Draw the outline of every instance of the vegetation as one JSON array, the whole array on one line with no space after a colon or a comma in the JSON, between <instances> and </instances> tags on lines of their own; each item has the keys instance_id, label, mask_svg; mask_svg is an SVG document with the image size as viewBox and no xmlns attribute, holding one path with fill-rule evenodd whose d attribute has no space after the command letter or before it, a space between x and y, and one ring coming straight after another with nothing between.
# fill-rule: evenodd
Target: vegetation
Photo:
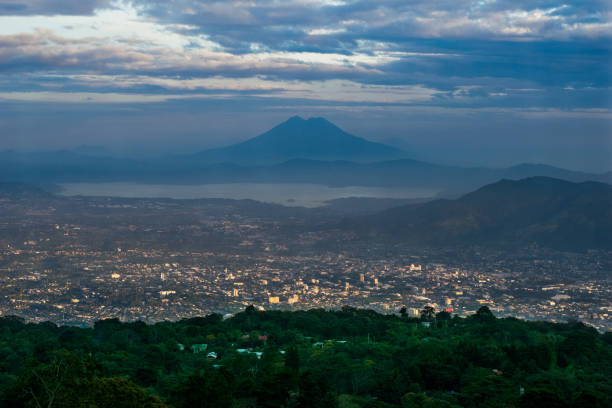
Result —
<instances>
[{"instance_id":1,"label":"vegetation","mask_svg":"<svg viewBox=\"0 0 612 408\"><path fill-rule=\"evenodd\" d=\"M148 325L142 322L122 323L115 319L98 321L93 328L59 327L52 323L30 324L17 317L0 318L0 406L11 407L304 407L372 408L401 407L609 407L612 393L612 333L602 334L580 323L559 324L521 321L513 318L498 319L485 307L467 319L424 309L421 319L408 318L406 314L384 315L367 310L348 308L337 311L260 312L251 307L227 320L218 315Z\"/></svg>"},{"instance_id":2,"label":"vegetation","mask_svg":"<svg viewBox=\"0 0 612 408\"><path fill-rule=\"evenodd\" d=\"M532 244L563 251L578 252L593 249L612 250L612 211L612 184L593 182L576 183L548 177L532 177L514 181L505 179L480 188L455 200L442 199L415 205L409 204L347 222L347 227L370 237L374 232L407 242L443 246L481 245L495 248L524 247Z\"/></svg>"}]
</instances>

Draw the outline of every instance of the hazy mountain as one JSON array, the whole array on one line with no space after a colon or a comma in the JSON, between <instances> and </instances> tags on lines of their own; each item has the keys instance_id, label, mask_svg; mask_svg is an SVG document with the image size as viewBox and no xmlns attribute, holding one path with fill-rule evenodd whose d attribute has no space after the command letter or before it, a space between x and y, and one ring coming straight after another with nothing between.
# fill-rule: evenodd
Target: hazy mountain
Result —
<instances>
[{"instance_id":1,"label":"hazy mountain","mask_svg":"<svg viewBox=\"0 0 612 408\"><path fill-rule=\"evenodd\" d=\"M23 183L8 183L0 182L0 197L21 198L47 198L51 196L51 193L39 187ZM54 186L48 186L50 190Z\"/></svg>"},{"instance_id":2,"label":"hazy mountain","mask_svg":"<svg viewBox=\"0 0 612 408\"><path fill-rule=\"evenodd\" d=\"M455 200L437 200L422 204L402 206L388 210L373 216L356 219L348 222L346 226L367 234L379 234L410 242L437 245L465 244L494 245L525 245L534 244L561 249L578 250L593 248L612 248L612 186L604 183L592 182L575 183L546 177L533 177L516 181L504 180L486 186Z\"/></svg>"},{"instance_id":3,"label":"hazy mountain","mask_svg":"<svg viewBox=\"0 0 612 408\"><path fill-rule=\"evenodd\" d=\"M81 155L109 157L113 156L113 154L110 150L105 147L101 146L85 145L81 145L72 150L73 152Z\"/></svg>"},{"instance_id":4,"label":"hazy mountain","mask_svg":"<svg viewBox=\"0 0 612 408\"><path fill-rule=\"evenodd\" d=\"M127 181L150 183L178 183L189 184L253 182L258 183L309 183L336 186L414 187L436 190L446 197L453 197L503 178L514 179L536 176L545 176L572 181L595 181L612 182L612 173L598 175L567 170L545 165L525 164L503 169L476 167L463 167L439 165L405 158L406 153L395 148L350 135L323 118L313 118L306 120L296 116L255 138L224 148L210 150L187 156L169 156L152 159L133 159L104 156L105 150L97 147L82 147L74 151L63 151L28 153L12 151L0 152L0 180L40 183Z\"/></svg>"},{"instance_id":5,"label":"hazy mountain","mask_svg":"<svg viewBox=\"0 0 612 408\"><path fill-rule=\"evenodd\" d=\"M414 187L438 190L446 196L456 196L501 179L518 179L536 176L547 176L576 182L585 181L598 181L607 182L612 181L608 174L599 175L572 171L544 165L522 165L508 168L496 169L477 167L469 168L439 165L408 159L404 159L371 163L358 163L343 161L320 161L297 159L270 166L246 167L219 165L214 171L215 177L227 181L235 180L257 182L294 182L322 184L336 186ZM213 171L206 171L210 177Z\"/></svg>"},{"instance_id":6,"label":"hazy mountain","mask_svg":"<svg viewBox=\"0 0 612 408\"><path fill-rule=\"evenodd\" d=\"M34 153L0 152L0 181L20 181L39 184L70 182L100 182L127 181L149 183L190 184L223 183L308 183L335 186L360 186L424 188L439 191L444 197L454 197L479 187L505 178L514 179L536 176L547 176L573 181L596 181L611 182L612 178L609 173L599 175L572 171L543 165L522 165L504 169L478 168L467 168L439 165L406 159L368 163L358 163L346 161L328 161L296 159L273 165L242 165L229 163L205 164L199 161L182 160L175 157L152 160L136 160L82 155L66 151Z\"/></svg>"},{"instance_id":7,"label":"hazy mountain","mask_svg":"<svg viewBox=\"0 0 612 408\"><path fill-rule=\"evenodd\" d=\"M184 158L191 160L196 160L206 163L218 163L227 162L245 164L268 164L282 162L293 159L336 160L343 160L357 162L369 162L394 159L407 157L407 153L396 148L382 144L369 141L349 134L324 118L315 118L305 119L295 116L262 134L243 142L226 147L209 150Z\"/></svg>"},{"instance_id":8,"label":"hazy mountain","mask_svg":"<svg viewBox=\"0 0 612 408\"><path fill-rule=\"evenodd\" d=\"M157 168L156 163L149 163L126 159L80 154L72 151L61 150L48 152L26 152L8 151L0 152L0 181L21 181L38 183L78 181L109 181L135 179L154 174Z\"/></svg>"}]
</instances>

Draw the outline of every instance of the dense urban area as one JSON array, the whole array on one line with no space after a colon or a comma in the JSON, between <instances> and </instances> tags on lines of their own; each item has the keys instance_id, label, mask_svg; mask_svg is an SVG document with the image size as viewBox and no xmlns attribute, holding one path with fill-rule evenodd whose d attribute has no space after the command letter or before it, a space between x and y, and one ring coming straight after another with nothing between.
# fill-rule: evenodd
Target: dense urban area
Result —
<instances>
[{"instance_id":1,"label":"dense urban area","mask_svg":"<svg viewBox=\"0 0 612 408\"><path fill-rule=\"evenodd\" d=\"M0 199L0 285L0 315L17 315L32 321L53 321L60 324L87 325L104 318L153 322L214 314L231 315L251 305L260 310L337 309L346 306L369 308L385 313L403 313L416 317L425 306L465 317L486 305L498 316L513 316L532 320L567 321L579 320L600 330L612 329L611 253L605 251L561 252L531 246L516 252L472 247L437 249L393 244L374 239L362 240L338 226L337 220L348 215L336 207L309 209L284 207L245 200L188 200L64 197L28 189L3 193Z\"/></svg>"}]
</instances>

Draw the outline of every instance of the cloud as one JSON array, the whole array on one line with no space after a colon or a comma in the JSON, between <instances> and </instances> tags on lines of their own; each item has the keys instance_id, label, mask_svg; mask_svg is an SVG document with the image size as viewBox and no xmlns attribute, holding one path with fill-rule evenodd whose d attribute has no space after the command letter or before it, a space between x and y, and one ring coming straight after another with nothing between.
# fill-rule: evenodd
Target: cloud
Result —
<instances>
[{"instance_id":1,"label":"cloud","mask_svg":"<svg viewBox=\"0 0 612 408\"><path fill-rule=\"evenodd\" d=\"M38 28L35 33L9 36L0 36L0 68L10 71L11 69L26 70L31 72L58 69L96 70L109 69L116 65L142 64L146 61L151 61L156 57L122 46L108 43L103 39L89 38L71 39L60 37L48 30Z\"/></svg>"},{"instance_id":2,"label":"cloud","mask_svg":"<svg viewBox=\"0 0 612 408\"><path fill-rule=\"evenodd\" d=\"M119 36L111 40L105 37L62 37L49 29L38 29L31 33L0 36L0 92L35 92L23 100L48 100L48 91L68 93L151 94L151 98L138 98L144 102L167 101L169 95L192 97L199 92L205 92L201 97L220 96L278 98L301 100L393 104L419 104L480 107L485 106L538 106L586 108L609 107L610 74L596 45L558 45L546 43L475 43L450 50L441 42L435 46L437 52L425 51L414 52L400 51L365 42L358 43L361 50L351 54L254 50L248 53L233 53L220 49L213 43L199 47L181 47L179 40L168 43L147 42L130 36ZM113 100L119 103L125 99L105 97L106 104ZM525 92L524 89L538 89L538 92ZM58 102L73 100L59 97ZM562 88L575 88L572 93ZM379 50L367 53L367 48ZM102 101L102 97L90 101Z\"/></svg>"},{"instance_id":3,"label":"cloud","mask_svg":"<svg viewBox=\"0 0 612 408\"><path fill-rule=\"evenodd\" d=\"M329 2L294 0L266 0L252 1L236 0L214 1L178 0L171 2L160 0L135 0L141 11L165 23L179 23L194 27L222 45L237 52L247 50L253 42L274 50L317 47L325 51L351 50L358 40L376 40L380 42L397 43L410 38L481 38L519 41L532 40L566 40L574 38L611 38L612 14L604 1L572 1L561 5L552 1L477 1L455 0L431 1L423 0L410 2L395 0Z\"/></svg>"},{"instance_id":4,"label":"cloud","mask_svg":"<svg viewBox=\"0 0 612 408\"><path fill-rule=\"evenodd\" d=\"M146 103L163 102L172 99L178 99L180 96L166 95L159 95L104 93L82 92L0 92L0 101L36 102L49 103L69 103L73 104L80 103L110 103L114 104L129 103Z\"/></svg>"},{"instance_id":5,"label":"cloud","mask_svg":"<svg viewBox=\"0 0 612 408\"><path fill-rule=\"evenodd\" d=\"M71 103L111 103L116 104L155 103L173 100L213 99L224 98L248 97L335 102L344 102L374 104L407 104L431 101L440 91L419 86L401 86L363 85L351 81L331 80L306 83L294 81L290 82L268 81L256 78L233 79L221 78L214 78L194 80L179 80L144 77L104 78L80 78L81 84L89 83L91 89L98 87L106 87L110 84L117 88L131 88L132 92L126 93L92 91L88 92L68 92L59 90L55 91L4 92L0 91L0 101ZM152 85L164 88L171 92L157 93L140 93L132 91L144 85ZM192 92L176 93L185 90Z\"/></svg>"},{"instance_id":6,"label":"cloud","mask_svg":"<svg viewBox=\"0 0 612 408\"><path fill-rule=\"evenodd\" d=\"M283 80L350 80L366 84L415 86L450 90L458 85L484 85L497 77L498 87L584 86L588 84L599 87L610 86L609 64L612 51L605 30L611 18L603 3L591 2L559 6L551 2L467 1L407 2L396 0L361 1L274 0L247 1L135 0L113 3L113 8L97 10L94 16L54 17L0 17L0 67L7 72L56 72L112 74L137 74L190 77L220 76L267 77Z\"/></svg>"},{"instance_id":7,"label":"cloud","mask_svg":"<svg viewBox=\"0 0 612 408\"><path fill-rule=\"evenodd\" d=\"M103 37L71 38L61 37L46 29L36 29L34 33L0 36L0 67L6 70L46 71L59 69L76 70L83 72L155 72L206 76L222 73L228 74L235 73L251 76L256 73L261 75L286 74L299 77L301 73L323 73L331 77L352 72L377 74L377 66L400 60L406 54L395 52L378 52L370 54L356 52L351 55L313 53L315 52L255 52L244 54L234 54L209 48L176 48L153 44L143 45L138 41L109 41Z\"/></svg>"},{"instance_id":8,"label":"cloud","mask_svg":"<svg viewBox=\"0 0 612 408\"><path fill-rule=\"evenodd\" d=\"M106 8L110 6L112 0L22 0L18 1L12 0L0 0L0 15L92 15L96 9Z\"/></svg>"}]
</instances>

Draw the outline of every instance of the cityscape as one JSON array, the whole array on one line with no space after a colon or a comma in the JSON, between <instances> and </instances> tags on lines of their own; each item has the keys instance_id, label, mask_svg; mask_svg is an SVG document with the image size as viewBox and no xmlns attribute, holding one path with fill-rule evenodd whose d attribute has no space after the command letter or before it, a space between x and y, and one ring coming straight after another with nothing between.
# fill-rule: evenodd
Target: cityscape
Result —
<instances>
[{"instance_id":1,"label":"cityscape","mask_svg":"<svg viewBox=\"0 0 612 408\"><path fill-rule=\"evenodd\" d=\"M216 313L229 316L252 305L261 310L338 309L344 306L368 308L384 313L399 313L403 307L408 315L418 317L424 305L461 316L472 314L485 304L498 315L535 320L565 321L580 320L602 331L612 328L612 288L609 272L612 267L611 253L604 251L571 253L533 247L512 253L484 248L436 250L358 240L343 230L326 228L322 223L309 228L309 211L317 211L320 220L330 219L338 214L321 210L296 209L277 217L279 206L219 200L193 200L33 197L25 200L3 199L0 204L3 213L14 215L0 224L2 246L0 272L3 290L0 306L1 315L19 315L31 321L46 321L87 326L100 319L117 318L123 321L141 320L151 322L179 319Z\"/></svg>"}]
</instances>

